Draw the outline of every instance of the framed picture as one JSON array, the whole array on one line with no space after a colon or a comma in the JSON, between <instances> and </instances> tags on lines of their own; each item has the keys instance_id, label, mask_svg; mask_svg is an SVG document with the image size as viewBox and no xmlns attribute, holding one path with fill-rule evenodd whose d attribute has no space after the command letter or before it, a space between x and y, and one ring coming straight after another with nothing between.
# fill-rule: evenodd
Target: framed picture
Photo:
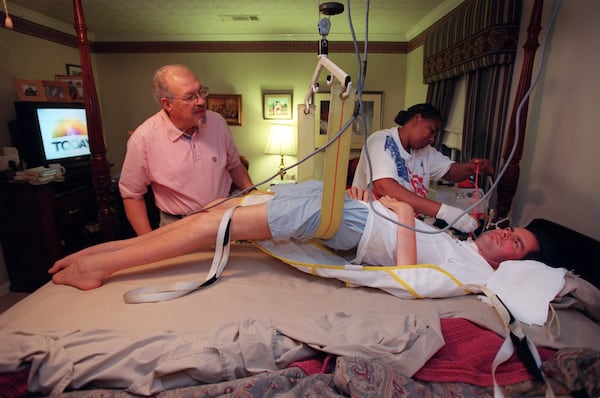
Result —
<instances>
[{"instance_id":1,"label":"framed picture","mask_svg":"<svg viewBox=\"0 0 600 398\"><path fill-rule=\"evenodd\" d=\"M362 100L366 122L366 134L367 136L376 131L380 130L382 126L383 92L362 92ZM353 121L352 128L351 149L362 149L364 130L364 125L360 117L359 117Z\"/></svg>"},{"instance_id":2,"label":"framed picture","mask_svg":"<svg viewBox=\"0 0 600 398\"><path fill-rule=\"evenodd\" d=\"M19 100L24 101L46 101L46 97L43 85L41 80L27 80L15 79L13 80L17 94Z\"/></svg>"},{"instance_id":3,"label":"framed picture","mask_svg":"<svg viewBox=\"0 0 600 398\"><path fill-rule=\"evenodd\" d=\"M293 96L291 91L289 92L267 92L263 93L263 118L269 120L275 120L292 119L293 113Z\"/></svg>"},{"instance_id":4,"label":"framed picture","mask_svg":"<svg viewBox=\"0 0 600 398\"><path fill-rule=\"evenodd\" d=\"M81 76L74 76L56 75L55 78L56 81L63 82L67 85L67 91L72 102L83 102L84 97L83 96L84 94L82 78Z\"/></svg>"},{"instance_id":5,"label":"framed picture","mask_svg":"<svg viewBox=\"0 0 600 398\"><path fill-rule=\"evenodd\" d=\"M319 92L314 94L314 100L316 116L315 121L315 147L320 147L327 142L327 128L330 104L330 92ZM362 99L367 128L367 135L382 128L382 120L383 92L363 92ZM356 118L352 125L351 149L362 149L363 139L363 131L364 127L361 118Z\"/></svg>"},{"instance_id":6,"label":"framed picture","mask_svg":"<svg viewBox=\"0 0 600 398\"><path fill-rule=\"evenodd\" d=\"M47 101L54 102L71 102L71 100L66 83L58 81L53 81L43 80L42 83L46 97Z\"/></svg>"},{"instance_id":7,"label":"framed picture","mask_svg":"<svg viewBox=\"0 0 600 398\"><path fill-rule=\"evenodd\" d=\"M66 71L68 76L81 76L82 74L82 69L80 65L68 64L66 64Z\"/></svg>"},{"instance_id":8,"label":"framed picture","mask_svg":"<svg viewBox=\"0 0 600 398\"><path fill-rule=\"evenodd\" d=\"M231 94L210 94L207 98L207 109L221 114L225 119L228 125L233 125L242 126L242 99L241 95Z\"/></svg>"}]
</instances>

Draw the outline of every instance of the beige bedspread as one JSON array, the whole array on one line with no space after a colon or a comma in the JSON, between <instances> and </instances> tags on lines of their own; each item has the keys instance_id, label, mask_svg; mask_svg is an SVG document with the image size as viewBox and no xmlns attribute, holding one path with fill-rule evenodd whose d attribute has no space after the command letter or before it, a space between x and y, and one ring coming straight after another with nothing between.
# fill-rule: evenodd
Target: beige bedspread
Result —
<instances>
[{"instance_id":1,"label":"beige bedspread","mask_svg":"<svg viewBox=\"0 0 600 398\"><path fill-rule=\"evenodd\" d=\"M0 316L0 372L11 372L30 362L32 367L29 383L30 391L47 394L88 385L126 389L131 392L146 395L169 389L200 383L215 383L284 368L292 362L310 358L316 350L337 355L357 357L377 357L395 366L406 375L412 375L444 344L439 322L439 317L463 317L499 333L504 329L494 310L473 296L432 300L404 300L371 288L347 288L339 281L307 275L269 257L250 245L234 244L229 263L220 281L209 287L172 301L142 304L125 304L121 295L132 289L153 284L180 281L203 280L211 262L213 251L205 251L126 271L113 276L99 289L85 291L49 283ZM526 328L536 343L552 347L579 346L600 349L597 337L600 327L580 313L573 311L557 311L562 328L560 336L554 338L542 328Z\"/></svg>"}]
</instances>

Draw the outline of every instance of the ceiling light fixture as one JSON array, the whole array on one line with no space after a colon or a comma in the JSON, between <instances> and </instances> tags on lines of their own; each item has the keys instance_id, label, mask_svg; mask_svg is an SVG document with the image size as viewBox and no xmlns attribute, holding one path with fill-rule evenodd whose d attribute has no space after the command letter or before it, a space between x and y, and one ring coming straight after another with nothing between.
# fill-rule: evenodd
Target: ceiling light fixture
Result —
<instances>
[{"instance_id":1,"label":"ceiling light fixture","mask_svg":"<svg viewBox=\"0 0 600 398\"><path fill-rule=\"evenodd\" d=\"M255 22L260 21L260 19L258 15L219 15L219 18L224 22L243 22L248 21Z\"/></svg>"}]
</instances>

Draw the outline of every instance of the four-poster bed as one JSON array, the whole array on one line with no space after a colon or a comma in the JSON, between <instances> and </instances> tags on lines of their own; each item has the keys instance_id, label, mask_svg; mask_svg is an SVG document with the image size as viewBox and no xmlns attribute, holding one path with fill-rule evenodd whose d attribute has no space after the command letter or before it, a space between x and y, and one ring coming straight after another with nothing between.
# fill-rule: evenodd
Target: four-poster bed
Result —
<instances>
[{"instance_id":1,"label":"four-poster bed","mask_svg":"<svg viewBox=\"0 0 600 398\"><path fill-rule=\"evenodd\" d=\"M496 205L496 213L493 221L502 226L509 226L508 218L519 179L519 164L522 156L528 110L528 99L523 105L519 114L518 109L530 88L536 51L539 45L538 36L541 29L541 21L543 4L543 0L536 0L532 9L531 18L527 29L528 35L524 45L523 60L519 81L513 102L513 108L506 136L503 158L506 166L506 172L499 181ZM517 138L516 148L512 156L511 155ZM517 116L519 120L517 131Z\"/></svg>"},{"instance_id":2,"label":"four-poster bed","mask_svg":"<svg viewBox=\"0 0 600 398\"><path fill-rule=\"evenodd\" d=\"M84 11L80 0L73 0L73 6L78 45L82 70L83 83L86 94L84 99L88 117L88 127L92 157L92 175L99 206L99 224L103 237L107 240L114 239L117 235L117 219L113 208L110 192L111 177L110 166L106 156L100 111L90 58L89 43L87 38ZM506 165L506 170L499 183L496 204L496 210L493 221L502 222L502 226L508 225L508 216L517 187L519 178L519 163L521 159L525 134L528 107L526 102L521 110L519 122L519 132L516 131L517 109L530 87L534 61L536 51L539 45L538 36L541 29L541 19L543 4L543 0L536 0L533 6L530 22L527 30L528 34L527 39L523 47L524 53L519 82L514 100L503 151L502 158ZM443 99L439 106L443 113L448 106L447 99ZM518 132L518 139L513 156L509 158L515 141ZM428 97L430 102L435 99L429 95L434 95L430 90ZM447 95L446 91L441 91L441 95Z\"/></svg>"},{"instance_id":3,"label":"four-poster bed","mask_svg":"<svg viewBox=\"0 0 600 398\"><path fill-rule=\"evenodd\" d=\"M118 224L112 201L110 190L111 186L111 175L110 166L106 156L106 150L104 140L100 110L90 57L89 42L87 38L87 29L85 23L84 12L81 0L73 0L73 7L76 33L82 71L82 77L85 95L84 100L88 124L88 134L91 153L91 161L92 179L96 194L99 207L98 220L102 237L106 240L111 240L117 237Z\"/></svg>"},{"instance_id":4,"label":"four-poster bed","mask_svg":"<svg viewBox=\"0 0 600 398\"><path fill-rule=\"evenodd\" d=\"M50 282L0 316L0 387L18 397L28 391L67 397L160 395L164 397L241 395L261 397L284 393L295 396L493 396L492 362L502 342L506 327L493 308L474 295L439 299L404 300L373 288L350 288L338 280L321 278L294 270L241 241L232 248L230 262L219 283L207 289L198 291L175 300L156 303L124 304L123 293L142 286L203 279L214 252L206 250L121 272L110 277L102 287L87 292ZM540 351L544 371L556 395L570 395L583 391L595 397L600 390L600 343L596 337L600 331L600 292L592 285L570 273L555 305L555 319L543 326L523 326ZM115 230L106 188L110 179L80 0L73 0L86 91L95 184L101 209L101 227L106 238ZM497 369L496 378L506 395L543 395L544 385L532 376L520 360L514 357Z\"/></svg>"}]
</instances>

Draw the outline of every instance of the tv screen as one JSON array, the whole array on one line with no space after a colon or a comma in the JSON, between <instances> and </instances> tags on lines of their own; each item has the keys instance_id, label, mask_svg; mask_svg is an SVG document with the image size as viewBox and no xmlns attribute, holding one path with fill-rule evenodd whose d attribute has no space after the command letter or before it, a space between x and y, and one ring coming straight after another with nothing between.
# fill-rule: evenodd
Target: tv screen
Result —
<instances>
[{"instance_id":1,"label":"tv screen","mask_svg":"<svg viewBox=\"0 0 600 398\"><path fill-rule=\"evenodd\" d=\"M22 160L26 161L28 167L46 166L50 163L56 163L69 164L74 167L78 165L88 166L91 156L87 128L85 108L83 103L31 102L24 101L15 102L16 120L11 129L11 136L13 144L18 150Z\"/></svg>"},{"instance_id":2,"label":"tv screen","mask_svg":"<svg viewBox=\"0 0 600 398\"><path fill-rule=\"evenodd\" d=\"M91 154L89 146L85 109L61 108L37 108L37 116L43 147L46 162L75 157L88 156Z\"/></svg>"}]
</instances>

